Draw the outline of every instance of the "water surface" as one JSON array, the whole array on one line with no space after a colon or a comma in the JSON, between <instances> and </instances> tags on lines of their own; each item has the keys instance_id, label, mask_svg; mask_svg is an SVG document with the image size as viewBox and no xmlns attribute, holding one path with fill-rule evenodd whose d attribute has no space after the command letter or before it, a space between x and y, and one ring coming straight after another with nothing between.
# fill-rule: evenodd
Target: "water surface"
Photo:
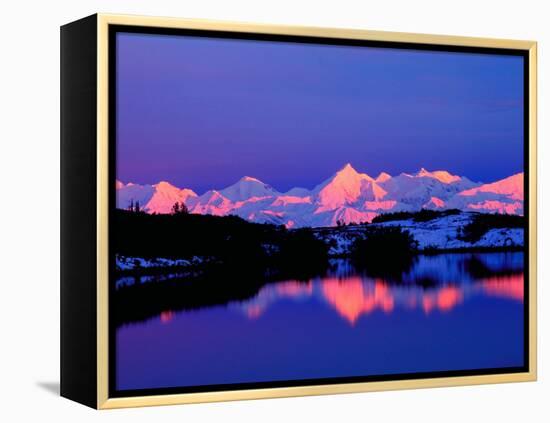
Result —
<instances>
[{"instance_id":1,"label":"water surface","mask_svg":"<svg viewBox=\"0 0 550 423\"><path fill-rule=\"evenodd\" d=\"M523 253L519 252L444 254L419 257L397 277L372 276L343 259L333 260L325 274L303 281L290 279L267 283L247 297L211 305L207 302L180 310L166 309L147 317L121 323L116 330L116 386L117 390L184 387L221 384L428 372L514 367L523 365L524 294ZM119 290L122 295L125 284L165 284L168 276L118 281ZM239 283L234 277L225 281L222 277L208 283L213 296L218 287Z\"/></svg>"}]
</instances>

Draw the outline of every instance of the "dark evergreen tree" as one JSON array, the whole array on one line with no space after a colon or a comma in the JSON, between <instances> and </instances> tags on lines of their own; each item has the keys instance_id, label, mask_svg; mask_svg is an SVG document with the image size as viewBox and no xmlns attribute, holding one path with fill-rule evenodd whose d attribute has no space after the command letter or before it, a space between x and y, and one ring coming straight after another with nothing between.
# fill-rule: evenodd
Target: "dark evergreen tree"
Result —
<instances>
[{"instance_id":1,"label":"dark evergreen tree","mask_svg":"<svg viewBox=\"0 0 550 423\"><path fill-rule=\"evenodd\" d=\"M171 213L173 215L189 214L189 210L188 208L183 201L181 202L177 202L172 206Z\"/></svg>"},{"instance_id":2,"label":"dark evergreen tree","mask_svg":"<svg viewBox=\"0 0 550 423\"><path fill-rule=\"evenodd\" d=\"M178 202L175 202L172 207L171 214L176 215L180 213L180 206Z\"/></svg>"},{"instance_id":3,"label":"dark evergreen tree","mask_svg":"<svg viewBox=\"0 0 550 423\"><path fill-rule=\"evenodd\" d=\"M180 204L180 213L185 214L189 214L189 210L185 203L182 201Z\"/></svg>"}]
</instances>

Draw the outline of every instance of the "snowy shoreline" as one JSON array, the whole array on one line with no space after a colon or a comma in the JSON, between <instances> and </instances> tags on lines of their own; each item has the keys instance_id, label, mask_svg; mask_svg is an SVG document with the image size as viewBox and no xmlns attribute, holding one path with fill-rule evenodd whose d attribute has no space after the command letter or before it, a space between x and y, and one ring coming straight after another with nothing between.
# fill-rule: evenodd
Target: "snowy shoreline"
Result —
<instances>
[{"instance_id":1,"label":"snowy shoreline","mask_svg":"<svg viewBox=\"0 0 550 423\"><path fill-rule=\"evenodd\" d=\"M194 256L189 259L173 259L157 257L159 258L148 258L127 256L116 254L115 270L122 273L125 272L129 273L134 272L150 272L166 270L168 269L173 270L189 270L198 268L214 261L211 257L202 257Z\"/></svg>"},{"instance_id":2,"label":"snowy shoreline","mask_svg":"<svg viewBox=\"0 0 550 423\"><path fill-rule=\"evenodd\" d=\"M517 251L524 247L524 228L496 228L490 229L474 242L465 241L460 235L463 228L471 222L476 213L464 212L462 213L442 216L423 222L418 222L413 219L403 219L365 225L352 225L340 227L312 228L311 230L318 239L323 241L327 245L329 258L344 258L350 256L352 247L356 240L364 238L369 228L386 227L397 227L409 232L417 243L415 254L440 254L447 253ZM148 258L117 255L115 267L116 271L121 274L142 273L160 273L168 271L197 271L217 261L212 257L204 257L194 256L188 259ZM275 245L269 245L265 248L275 248Z\"/></svg>"},{"instance_id":3,"label":"snowy shoreline","mask_svg":"<svg viewBox=\"0 0 550 423\"><path fill-rule=\"evenodd\" d=\"M471 222L476 213L472 212L462 212L462 213L439 217L425 222L416 222L412 219L395 220L367 225L367 228L386 227L397 227L409 232L418 244L417 247L418 253L436 253L474 251L487 251L518 250L524 246L524 228L496 228L490 229L475 242L469 242L462 239L460 235L462 229ZM366 226L356 225L337 228L322 228L314 229L315 235L329 245L329 257L344 257L350 254L352 245L356 239L364 237Z\"/></svg>"}]
</instances>

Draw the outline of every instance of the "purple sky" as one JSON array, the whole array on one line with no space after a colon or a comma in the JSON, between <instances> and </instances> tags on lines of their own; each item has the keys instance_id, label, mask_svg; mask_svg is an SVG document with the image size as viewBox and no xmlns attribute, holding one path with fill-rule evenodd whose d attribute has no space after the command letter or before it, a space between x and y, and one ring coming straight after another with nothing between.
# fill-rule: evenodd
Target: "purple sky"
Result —
<instances>
[{"instance_id":1,"label":"purple sky","mask_svg":"<svg viewBox=\"0 0 550 423\"><path fill-rule=\"evenodd\" d=\"M523 61L521 57L289 43L205 38L197 37L118 33L117 41L117 178L124 182L153 183L163 180L201 193L211 188L220 189L233 183L245 175L254 176L282 191L299 185L310 189L350 161L357 170L376 176L381 170L393 174L417 171L421 166L431 170L444 169L479 181L490 182L523 170Z\"/></svg>"}]
</instances>

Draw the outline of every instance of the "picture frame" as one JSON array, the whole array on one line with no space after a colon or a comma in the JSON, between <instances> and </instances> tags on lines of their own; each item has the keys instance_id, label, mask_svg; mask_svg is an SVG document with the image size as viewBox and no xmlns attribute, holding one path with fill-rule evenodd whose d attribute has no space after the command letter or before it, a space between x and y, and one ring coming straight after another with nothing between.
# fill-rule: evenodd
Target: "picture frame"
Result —
<instances>
[{"instance_id":1,"label":"picture frame","mask_svg":"<svg viewBox=\"0 0 550 423\"><path fill-rule=\"evenodd\" d=\"M537 43L526 41L344 29L264 25L188 19L96 14L61 27L61 396L98 409L264 398L529 381L536 380L537 348L536 341L537 167L536 139L537 133ZM307 46L353 47L359 49L387 49L393 52L424 52L521 58L521 102L498 104L499 109L518 108L521 150L511 150L514 156L523 154L521 212L506 203L501 214L522 215L521 246L509 239L521 257L521 273L512 273L522 285L513 287L522 299L514 307L522 313L522 323L514 326L523 337L514 341L514 348L521 349L522 365L487 365L481 368L459 367L436 371L428 364L425 370L375 372L332 376L333 369L316 377L305 377L296 369L296 378L260 376L229 382L215 372L202 382L200 374L188 385L153 378L150 374L134 379L132 373L139 366L119 368L130 359L118 350L117 325L121 305L114 283L119 261L128 263L126 253L118 252L121 222L117 210L127 208L115 186L123 158L117 150L120 134L120 101L127 91L117 89L125 80L121 70L124 57L117 55L117 37L120 33L141 36L158 35L167 38L209 38L216 48L216 42L237 40L253 42L259 50L285 43ZM316 221L308 214L301 226L318 228L346 226L352 222L364 228L377 213L356 215L366 222L353 222L352 218L331 216L331 221ZM151 314L157 319L172 319L179 307L170 303L169 313L163 316L159 308ZM151 208L144 215L178 214L164 205L157 212ZM146 64L147 55L138 55L127 62L134 66ZM296 219L293 215L279 224L289 233ZM334 62L313 61L311 66L340 66L335 55ZM212 210L201 212L192 203L191 215L206 215L219 213ZM423 204L418 210L394 208L393 213L415 213L426 209ZM139 318L130 317L122 322L136 329ZM150 97L135 97L123 104L136 104ZM152 357L132 357L141 366ZM362 175L347 165L339 171ZM135 294L135 304L144 305L142 294ZM215 79L223 81L223 72L217 67ZM126 384L121 389L114 380L124 378ZM348 316L348 322L355 323L360 314ZM210 103L218 101L214 89L210 95ZM478 188L480 183L467 186L462 192ZM499 247L507 250L509 234ZM204 350L189 358L196 363ZM285 81L284 73L270 76ZM203 67L196 71L200 74L212 70ZM316 100L317 104L331 100L323 97ZM509 269L495 275L509 275ZM278 371L285 374L284 362ZM160 60L156 52L150 60ZM230 215L237 213L233 203ZM142 268L151 265L140 261ZM170 51L165 57L175 57ZM492 195L487 201L497 201ZM139 44L132 47L139 52ZM501 85L506 89L507 79Z\"/></svg>"}]
</instances>

